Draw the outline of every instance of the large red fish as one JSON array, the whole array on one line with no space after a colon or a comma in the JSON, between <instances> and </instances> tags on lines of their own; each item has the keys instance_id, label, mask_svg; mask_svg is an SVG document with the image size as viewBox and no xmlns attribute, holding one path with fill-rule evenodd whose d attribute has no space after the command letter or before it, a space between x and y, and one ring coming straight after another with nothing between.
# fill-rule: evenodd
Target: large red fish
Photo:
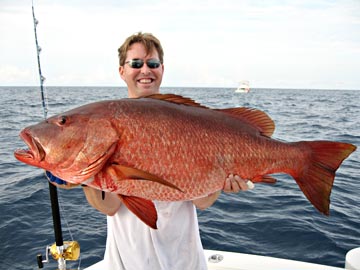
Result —
<instances>
[{"instance_id":1,"label":"large red fish","mask_svg":"<svg viewBox=\"0 0 360 270\"><path fill-rule=\"evenodd\" d=\"M22 162L48 170L57 177L76 184L83 183L101 190L118 193L120 198L126 206L151 227L156 228L157 213L151 200L173 201L180 200L190 200L208 195L223 188L226 177L230 174L238 175L244 179L249 179L254 182L276 182L269 174L278 173L285 173L292 176L311 203L322 213L329 215L330 194L336 171L342 162L346 158L356 149L355 145L340 142L322 141L281 142L270 138L274 130L274 123L264 112L254 109L245 108L209 109L187 98L170 94L165 95L157 94L145 98L105 101L89 104L50 118L38 124L25 128L20 135L30 150L16 150L15 157Z\"/></svg>"}]
</instances>

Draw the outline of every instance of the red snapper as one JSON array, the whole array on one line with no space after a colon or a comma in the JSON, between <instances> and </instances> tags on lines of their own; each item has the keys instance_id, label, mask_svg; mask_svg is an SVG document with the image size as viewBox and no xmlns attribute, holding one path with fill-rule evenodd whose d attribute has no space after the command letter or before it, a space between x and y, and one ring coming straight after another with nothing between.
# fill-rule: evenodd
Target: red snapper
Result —
<instances>
[{"instance_id":1,"label":"red snapper","mask_svg":"<svg viewBox=\"0 0 360 270\"><path fill-rule=\"evenodd\" d=\"M212 109L203 106L187 98L170 94L156 94L145 98L102 101L82 106L50 118L38 124L26 128L19 134L30 149L15 151L15 156L18 160L30 165L42 168L62 179L75 184L85 183L90 186L104 191L117 193L122 202L135 214L152 228L156 228L157 214L152 200L171 201L196 199L222 189L226 178L230 173L255 182L273 183L277 181L269 174L278 173L285 173L292 176L311 203L322 213L329 215L330 195L336 171L343 161L357 148L353 144L328 141L314 141L282 142L271 138L275 125L268 115L256 109L244 108Z\"/></svg>"}]
</instances>

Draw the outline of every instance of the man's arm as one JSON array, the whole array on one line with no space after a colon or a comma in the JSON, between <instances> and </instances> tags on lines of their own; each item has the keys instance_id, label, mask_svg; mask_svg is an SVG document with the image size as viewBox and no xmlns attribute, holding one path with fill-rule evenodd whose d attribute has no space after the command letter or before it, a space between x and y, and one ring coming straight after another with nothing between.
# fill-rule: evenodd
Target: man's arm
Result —
<instances>
[{"instance_id":1,"label":"man's arm","mask_svg":"<svg viewBox=\"0 0 360 270\"><path fill-rule=\"evenodd\" d=\"M105 197L102 191L87 186L83 186L83 190L87 200L90 205L96 209L104 214L111 216L115 214L120 207L121 203L117 195L112 193L105 193ZM51 174L50 172L46 171L45 174L48 180L54 185L60 188L66 189L70 189L80 185L72 184L61 179Z\"/></svg>"},{"instance_id":2,"label":"man's arm","mask_svg":"<svg viewBox=\"0 0 360 270\"><path fill-rule=\"evenodd\" d=\"M208 195L208 196L197 199L196 199L192 201L193 203L198 209L203 210L204 210L212 205L217 199L221 193L221 190L220 190L216 192Z\"/></svg>"},{"instance_id":3,"label":"man's arm","mask_svg":"<svg viewBox=\"0 0 360 270\"><path fill-rule=\"evenodd\" d=\"M104 214L112 216L117 212L121 205L121 202L117 194L107 192L104 197L102 191L87 186L83 186L83 190L87 200L90 205Z\"/></svg>"}]
</instances>

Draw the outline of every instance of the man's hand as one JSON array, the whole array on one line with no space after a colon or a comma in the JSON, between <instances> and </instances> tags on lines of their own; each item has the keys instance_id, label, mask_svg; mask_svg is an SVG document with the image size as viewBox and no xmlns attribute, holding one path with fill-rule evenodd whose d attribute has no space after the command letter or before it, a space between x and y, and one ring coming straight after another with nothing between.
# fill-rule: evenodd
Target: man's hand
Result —
<instances>
[{"instance_id":1,"label":"man's hand","mask_svg":"<svg viewBox=\"0 0 360 270\"><path fill-rule=\"evenodd\" d=\"M227 193L237 193L240 191L244 191L249 190L254 188L254 184L251 181L240 178L240 176L231 174L226 178L224 186L223 191ZM205 197L193 200L194 205L198 208L202 210L203 210L209 207L216 201L219 196L221 192L221 190L218 191L213 193L206 196Z\"/></svg>"},{"instance_id":2,"label":"man's hand","mask_svg":"<svg viewBox=\"0 0 360 270\"><path fill-rule=\"evenodd\" d=\"M229 193L237 193L240 191L245 191L250 190L254 188L254 184L249 180L245 180L241 178L237 175L230 174L226 179L225 182L223 189L224 192Z\"/></svg>"},{"instance_id":3,"label":"man's hand","mask_svg":"<svg viewBox=\"0 0 360 270\"><path fill-rule=\"evenodd\" d=\"M45 175L47 178L49 182L57 187L65 189L71 189L75 187L79 186L79 184L75 184L69 183L55 176L48 171L45 171Z\"/></svg>"}]
</instances>

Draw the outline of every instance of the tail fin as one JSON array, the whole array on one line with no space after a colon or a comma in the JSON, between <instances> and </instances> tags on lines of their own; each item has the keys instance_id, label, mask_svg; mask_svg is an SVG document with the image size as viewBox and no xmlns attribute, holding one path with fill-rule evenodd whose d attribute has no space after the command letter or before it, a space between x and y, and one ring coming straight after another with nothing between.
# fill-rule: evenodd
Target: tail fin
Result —
<instances>
[{"instance_id":1,"label":"tail fin","mask_svg":"<svg viewBox=\"0 0 360 270\"><path fill-rule=\"evenodd\" d=\"M322 213L329 216L330 195L334 180L336 171L344 160L354 151L356 150L356 146L346 143L323 141L314 141L312 142L299 142L300 144L304 144L311 149L310 159L302 171L292 174L293 177L305 195L314 206Z\"/></svg>"}]
</instances>

